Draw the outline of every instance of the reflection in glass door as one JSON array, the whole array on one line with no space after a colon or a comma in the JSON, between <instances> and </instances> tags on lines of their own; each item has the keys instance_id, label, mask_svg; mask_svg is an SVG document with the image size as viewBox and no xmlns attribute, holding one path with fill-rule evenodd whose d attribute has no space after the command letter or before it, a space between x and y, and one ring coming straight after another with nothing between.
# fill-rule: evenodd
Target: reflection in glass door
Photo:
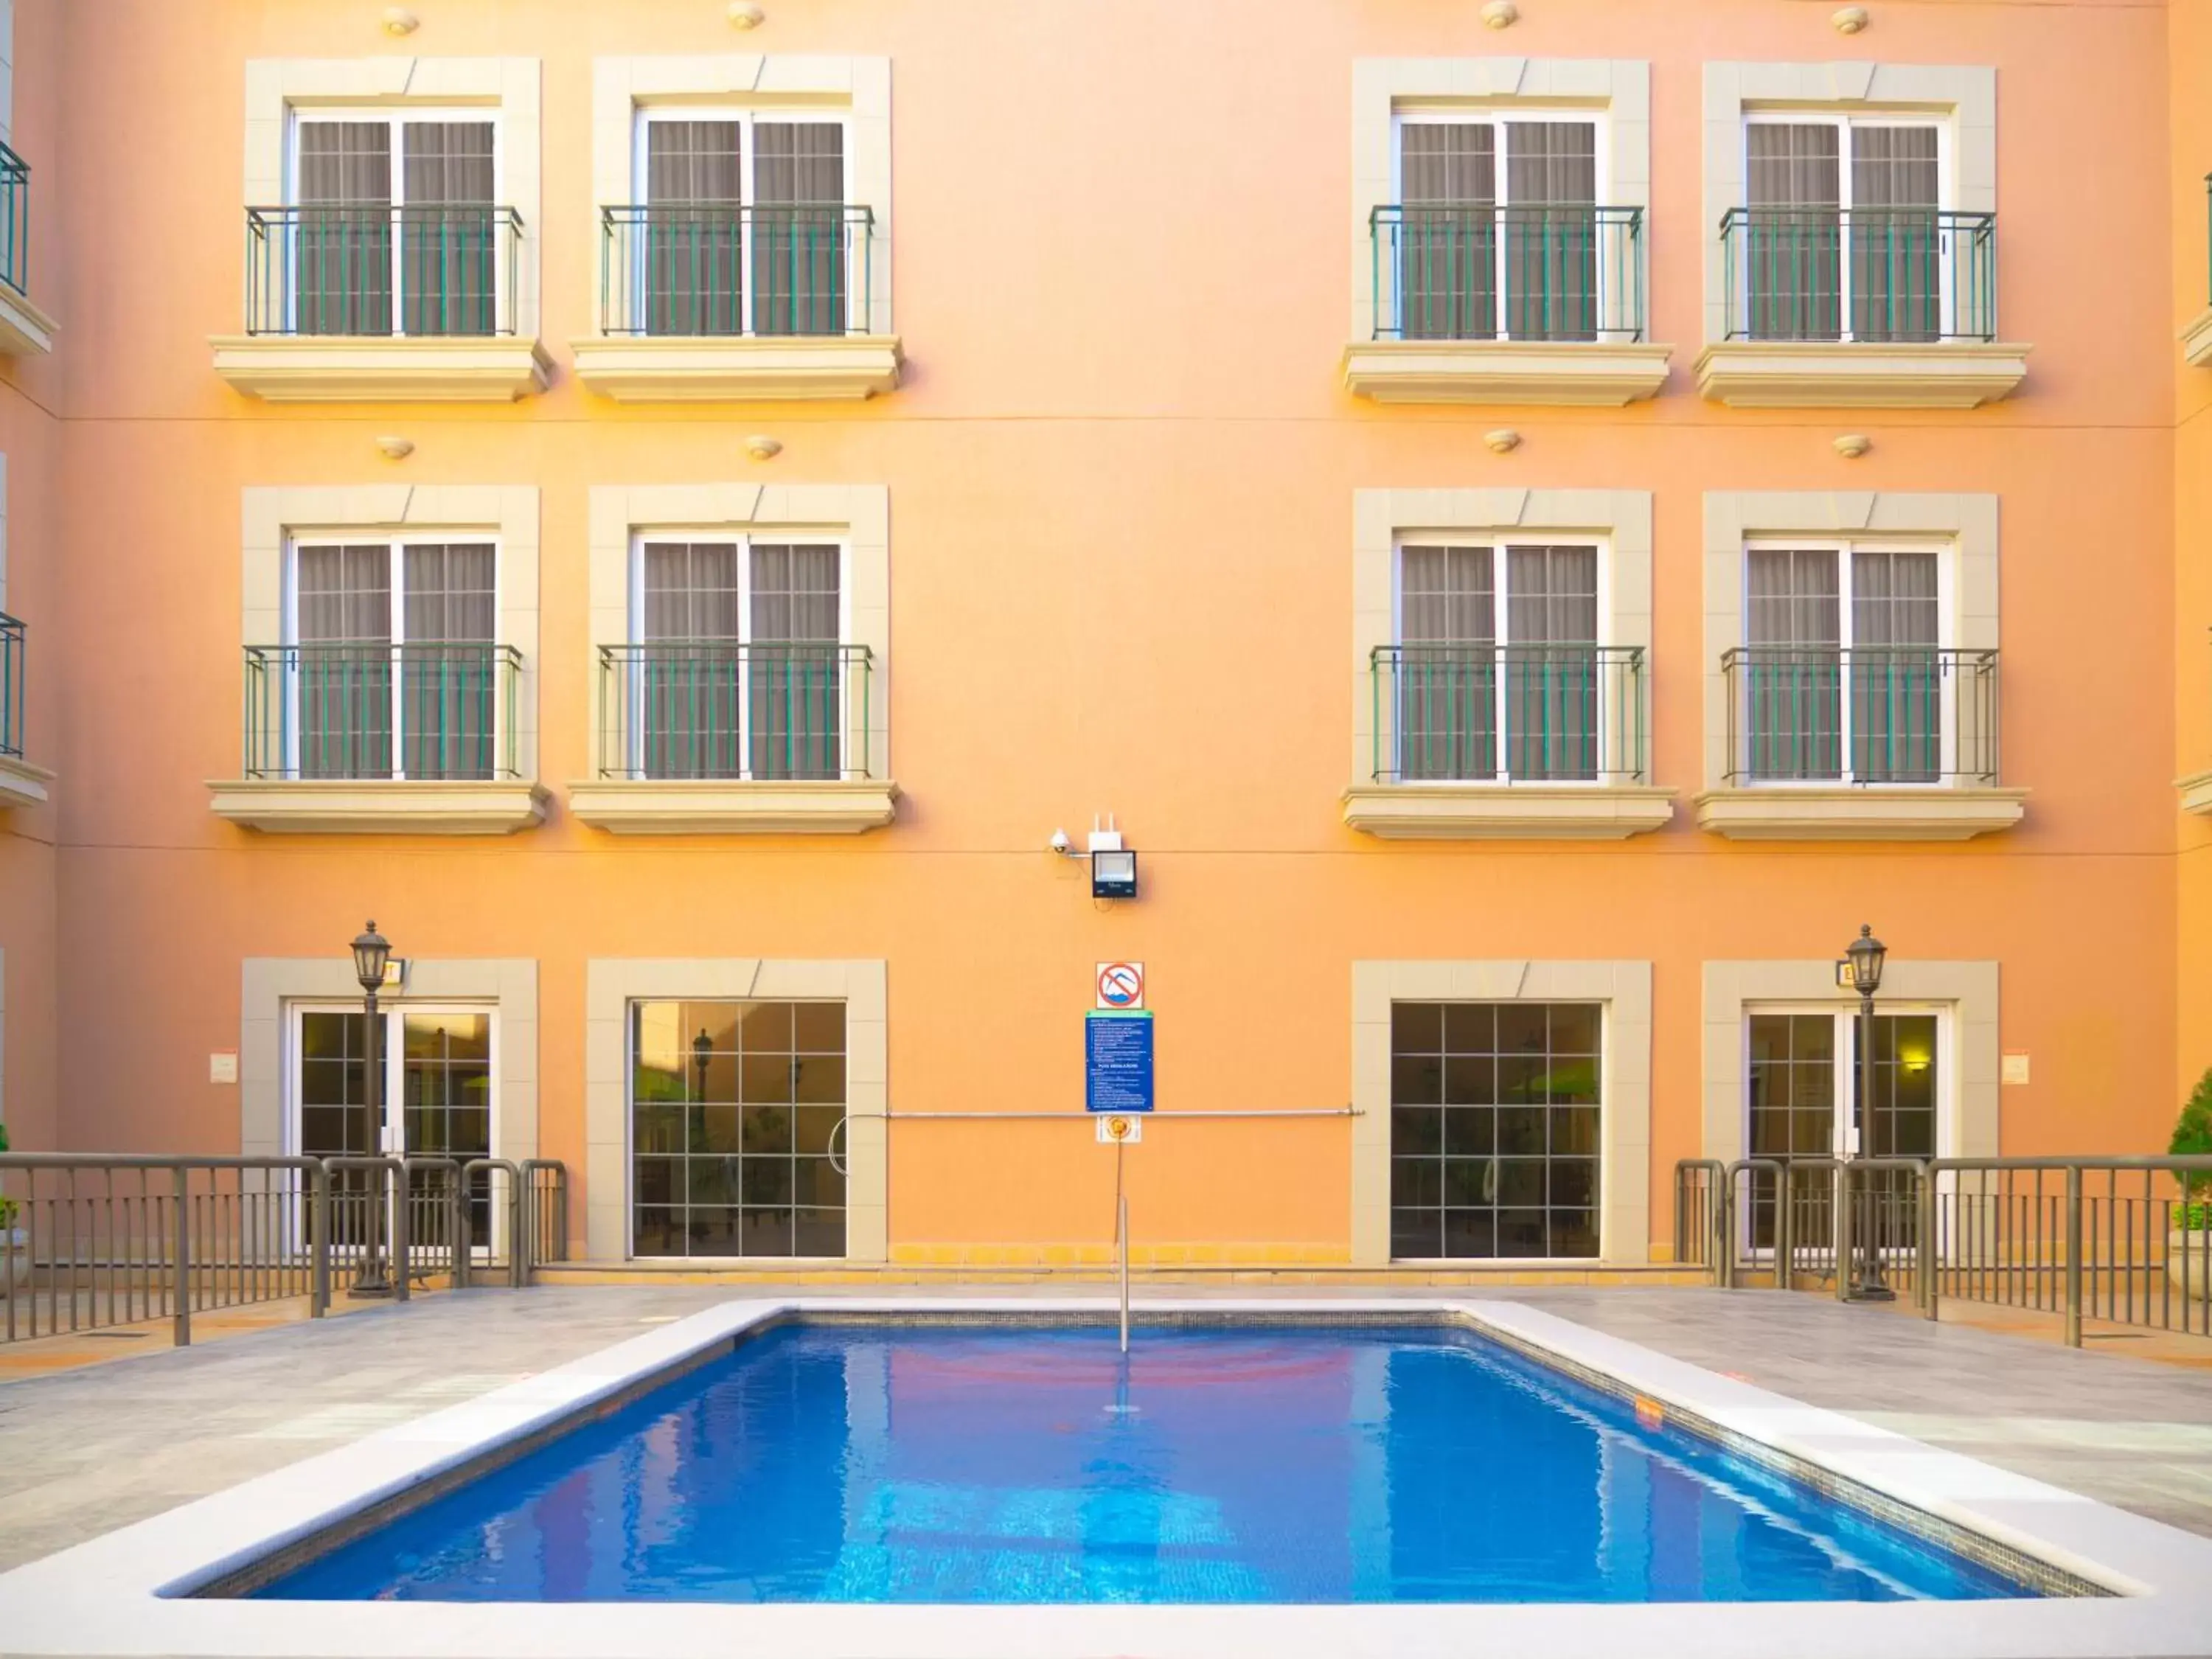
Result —
<instances>
[{"instance_id":1,"label":"reflection in glass door","mask_svg":"<svg viewBox=\"0 0 2212 1659\"><path fill-rule=\"evenodd\" d=\"M493 1134L493 1016L489 1010L439 1010L403 1007L380 1013L381 1124L369 1121L366 1091L367 1020L360 1009L301 1007L295 1010L294 1145L301 1154L313 1158L376 1155L449 1157L462 1164L490 1155ZM333 1171L335 1245L359 1244L368 1214L364 1199L375 1181L370 1170ZM470 1198L468 1227L471 1247L481 1251L494 1245L489 1184L479 1182ZM443 1209L420 1205L411 1218L416 1245L438 1251L450 1247Z\"/></svg>"},{"instance_id":2,"label":"reflection in glass door","mask_svg":"<svg viewBox=\"0 0 2212 1659\"><path fill-rule=\"evenodd\" d=\"M1859 1084L1859 1016L1856 1010L1759 1011L1747 1015L1747 1146L1751 1158L1783 1160L1835 1159L1854 1152L1869 1158L1933 1158L1938 1152L1942 1083L1939 1056L1942 1017L1931 1010L1875 1014L1872 1033L1872 1074L1866 1085L1864 1120L1855 1121L1851 1104ZM1832 1177L1826 1166L1791 1171L1793 1238L1809 1246L1832 1237ZM1772 1249L1777 1223L1773 1186L1753 1182L1748 1239L1754 1250ZM1917 1221L1907 1204L1881 1202L1886 1249L1908 1249Z\"/></svg>"}]
</instances>

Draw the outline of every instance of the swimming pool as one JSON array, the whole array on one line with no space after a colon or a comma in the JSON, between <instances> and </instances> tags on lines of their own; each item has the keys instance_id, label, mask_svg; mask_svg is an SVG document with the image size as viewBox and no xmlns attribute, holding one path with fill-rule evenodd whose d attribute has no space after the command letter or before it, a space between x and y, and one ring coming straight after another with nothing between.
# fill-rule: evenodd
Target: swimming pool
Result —
<instances>
[{"instance_id":1,"label":"swimming pool","mask_svg":"<svg viewBox=\"0 0 2212 1659\"><path fill-rule=\"evenodd\" d=\"M1110 1328L842 1322L781 1323L623 1406L294 1569L255 1593L290 1601L1064 1603L1674 1602L1957 1601L2032 1596L2019 1582L1665 1420L1662 1412L1588 1387L1463 1328L1441 1323L1140 1326L1125 1357Z\"/></svg>"}]
</instances>

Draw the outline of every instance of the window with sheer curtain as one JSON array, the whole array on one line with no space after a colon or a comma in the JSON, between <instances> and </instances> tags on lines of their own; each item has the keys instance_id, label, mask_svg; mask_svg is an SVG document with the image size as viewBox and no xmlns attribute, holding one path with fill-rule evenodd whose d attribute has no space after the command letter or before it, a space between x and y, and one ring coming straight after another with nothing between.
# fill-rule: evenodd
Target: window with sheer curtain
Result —
<instances>
[{"instance_id":1,"label":"window with sheer curtain","mask_svg":"<svg viewBox=\"0 0 2212 1659\"><path fill-rule=\"evenodd\" d=\"M1747 195L1742 274L1751 335L1756 338L1917 342L1940 339L1944 333L1942 134L1937 123L1809 115L1750 118L1745 130Z\"/></svg>"},{"instance_id":2,"label":"window with sheer curtain","mask_svg":"<svg viewBox=\"0 0 2212 1659\"><path fill-rule=\"evenodd\" d=\"M1589 119L1405 116L1398 120L1399 222L1396 256L1400 330L1405 338L1588 340L1597 337L1599 310L1597 125Z\"/></svg>"},{"instance_id":3,"label":"window with sheer curtain","mask_svg":"<svg viewBox=\"0 0 2212 1659\"><path fill-rule=\"evenodd\" d=\"M833 778L839 775L846 687L842 635L842 550L837 544L657 537L641 540L637 554L636 643L629 688L633 750L647 776L664 778Z\"/></svg>"},{"instance_id":4,"label":"window with sheer curtain","mask_svg":"<svg viewBox=\"0 0 2212 1659\"><path fill-rule=\"evenodd\" d=\"M496 122L483 117L348 112L299 114L294 123L293 198L288 216L294 330L319 335L477 336L495 332L500 313L496 215Z\"/></svg>"},{"instance_id":5,"label":"window with sheer curtain","mask_svg":"<svg viewBox=\"0 0 2212 1659\"><path fill-rule=\"evenodd\" d=\"M1599 757L1599 550L1590 544L1408 544L1398 550L1397 713L1401 777L1408 780L1495 781L1589 781L1597 777Z\"/></svg>"},{"instance_id":6,"label":"window with sheer curtain","mask_svg":"<svg viewBox=\"0 0 2212 1659\"><path fill-rule=\"evenodd\" d=\"M749 112L690 112L651 111L641 116L641 240L631 256L642 267L643 329L651 334L799 336L842 333L848 326L845 127L836 120L768 118Z\"/></svg>"},{"instance_id":7,"label":"window with sheer curtain","mask_svg":"<svg viewBox=\"0 0 2212 1659\"><path fill-rule=\"evenodd\" d=\"M285 650L296 771L301 777L444 779L489 778L494 771L499 701L496 623L495 547L490 543L350 541L295 544L292 550L293 635Z\"/></svg>"},{"instance_id":8,"label":"window with sheer curtain","mask_svg":"<svg viewBox=\"0 0 2212 1659\"><path fill-rule=\"evenodd\" d=\"M1820 547L1753 546L1746 552L1746 643L1741 687L1748 773L1765 781L1890 782L1935 781L1942 774L1943 673L1941 555L1935 550L1844 545Z\"/></svg>"}]
</instances>

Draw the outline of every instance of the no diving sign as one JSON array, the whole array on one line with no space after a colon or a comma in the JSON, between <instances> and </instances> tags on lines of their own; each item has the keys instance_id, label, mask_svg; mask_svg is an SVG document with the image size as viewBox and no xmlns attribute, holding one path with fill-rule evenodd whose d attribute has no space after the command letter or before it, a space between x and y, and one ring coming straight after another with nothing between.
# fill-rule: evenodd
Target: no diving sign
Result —
<instances>
[{"instance_id":1,"label":"no diving sign","mask_svg":"<svg viewBox=\"0 0 2212 1659\"><path fill-rule=\"evenodd\" d=\"M1115 961L1097 963L1096 981L1097 1008L1113 1010L1133 1010L1144 1007L1145 971L1142 962Z\"/></svg>"}]
</instances>

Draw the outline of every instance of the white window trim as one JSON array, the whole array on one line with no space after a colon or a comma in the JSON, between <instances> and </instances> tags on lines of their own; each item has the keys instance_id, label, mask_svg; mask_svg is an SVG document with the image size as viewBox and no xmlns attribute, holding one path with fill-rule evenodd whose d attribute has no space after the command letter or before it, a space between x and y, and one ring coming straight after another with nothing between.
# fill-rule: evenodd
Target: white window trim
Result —
<instances>
[{"instance_id":1,"label":"white window trim","mask_svg":"<svg viewBox=\"0 0 2212 1659\"><path fill-rule=\"evenodd\" d=\"M287 653L283 693L287 716L286 772L296 775L301 725L298 708L298 677L301 663L289 655L305 646L299 635L299 556L302 550L326 547L382 545L387 552L387 646L395 652L410 643L404 629L406 592L404 551L411 545L444 545L457 542L493 547L494 652L509 642L496 636L504 614L501 579L501 553L498 536L482 532L379 534L327 531L293 534L286 541L282 573L283 615L281 646ZM406 774L398 767L404 753L404 697L396 694L392 698L392 781L405 781ZM507 735L505 698L496 696L496 680L501 666L495 654L491 750L495 757L505 752Z\"/></svg>"},{"instance_id":2,"label":"white window trim","mask_svg":"<svg viewBox=\"0 0 2212 1659\"><path fill-rule=\"evenodd\" d=\"M1392 555L1392 643L1405 646L1403 555L1408 548L1433 547L1486 548L1492 553L1493 632L1497 647L1510 647L1508 548L1516 545L1588 547L1596 553L1595 646L1601 651L1613 645L1613 550L1611 536L1531 531L1518 535L1429 530L1403 532L1395 538ZM1604 669L1601 666L1597 707L1596 777L1592 779L1536 779L1545 787L1602 788L1625 769L1617 749L1619 740L1602 688ZM1510 748L1504 740L1498 744L1501 770L1490 779L1405 780L1401 750L1395 774L1407 787L1433 784L1447 787L1489 782L1510 788L1517 781L1504 767ZM1499 712L1496 729L1502 737L1509 730L1503 709L1509 686L1501 674L1498 684Z\"/></svg>"},{"instance_id":3,"label":"white window trim","mask_svg":"<svg viewBox=\"0 0 2212 1659\"><path fill-rule=\"evenodd\" d=\"M404 1046L392 1039L404 1017L412 1015L483 1014L489 1020L489 1146L501 1145L501 1062L500 1010L496 1002L478 1000L380 998L379 1015L386 1028L380 1040L380 1103L385 1118L382 1151L388 1156L424 1155L400 1145L405 1130L402 1090ZM362 999L345 1000L325 998L289 999L283 1003L284 1116L282 1141L284 1156L301 1156L303 1141L303 1079L301 1017L309 1012L362 1013Z\"/></svg>"},{"instance_id":4,"label":"white window trim","mask_svg":"<svg viewBox=\"0 0 2212 1659\"><path fill-rule=\"evenodd\" d=\"M1747 626L1740 645L1749 648L1749 554L1757 549L1831 552L1837 557L1839 650L1848 653L1855 646L1853 554L1859 552L1933 553L1937 558L1937 651L1955 650L1958 634L1959 549L1954 538L1916 538L1886 536L1856 537L1811 536L1790 537L1769 534L1746 538L1741 562L1742 589L1740 598ZM1849 767L1852 750L1851 698L1846 694L1839 697L1839 747L1844 769L1837 779L1763 779L1754 786L1761 789L1829 789L1861 784ZM1954 719L1946 713L1941 732L1939 777L1924 782L1882 781L1882 787L1940 789L1950 787L1956 768L1959 734Z\"/></svg>"},{"instance_id":5,"label":"white window trim","mask_svg":"<svg viewBox=\"0 0 2212 1659\"><path fill-rule=\"evenodd\" d=\"M305 125L377 122L389 128L392 185L389 205L394 212L406 205L404 127L413 122L486 122L493 128L493 207L505 208L506 141L498 108L481 106L410 106L397 109L381 105L289 106L285 140L283 205L299 207L300 131ZM391 239L392 273L390 289L392 313L392 338L407 338L403 322L404 252L400 235ZM507 292L507 261L499 257L501 234L495 224L493 233L494 317L500 319L513 316L516 296ZM298 301L296 285L289 283L283 298L288 331L295 322ZM289 269L296 274L296 258L287 260Z\"/></svg>"},{"instance_id":6,"label":"white window trim","mask_svg":"<svg viewBox=\"0 0 2212 1659\"><path fill-rule=\"evenodd\" d=\"M1372 211L1398 201L1397 132L1400 114L1512 115L1522 112L1585 112L1599 121L1604 160L1601 194L1613 198L1603 205L1643 208L1646 213L1645 258L1648 265L1650 231L1650 64L1637 59L1495 58L1359 58L1352 62L1352 189L1350 239L1352 341L1376 339L1375 270L1370 241Z\"/></svg>"},{"instance_id":7,"label":"white window trim","mask_svg":"<svg viewBox=\"0 0 2212 1659\"><path fill-rule=\"evenodd\" d=\"M1727 211L1747 204L1747 157L1742 128L1753 112L1794 112L1802 119L1826 114L1884 115L1943 122L1953 136L1950 161L1942 172L1953 192L1946 207L1966 214L1996 210L1996 70L1978 65L1923 65L1833 60L1796 63L1711 61L1704 65L1703 112L1706 137L1704 185L1705 343L1726 342L1728 300L1720 226Z\"/></svg>"}]
</instances>

